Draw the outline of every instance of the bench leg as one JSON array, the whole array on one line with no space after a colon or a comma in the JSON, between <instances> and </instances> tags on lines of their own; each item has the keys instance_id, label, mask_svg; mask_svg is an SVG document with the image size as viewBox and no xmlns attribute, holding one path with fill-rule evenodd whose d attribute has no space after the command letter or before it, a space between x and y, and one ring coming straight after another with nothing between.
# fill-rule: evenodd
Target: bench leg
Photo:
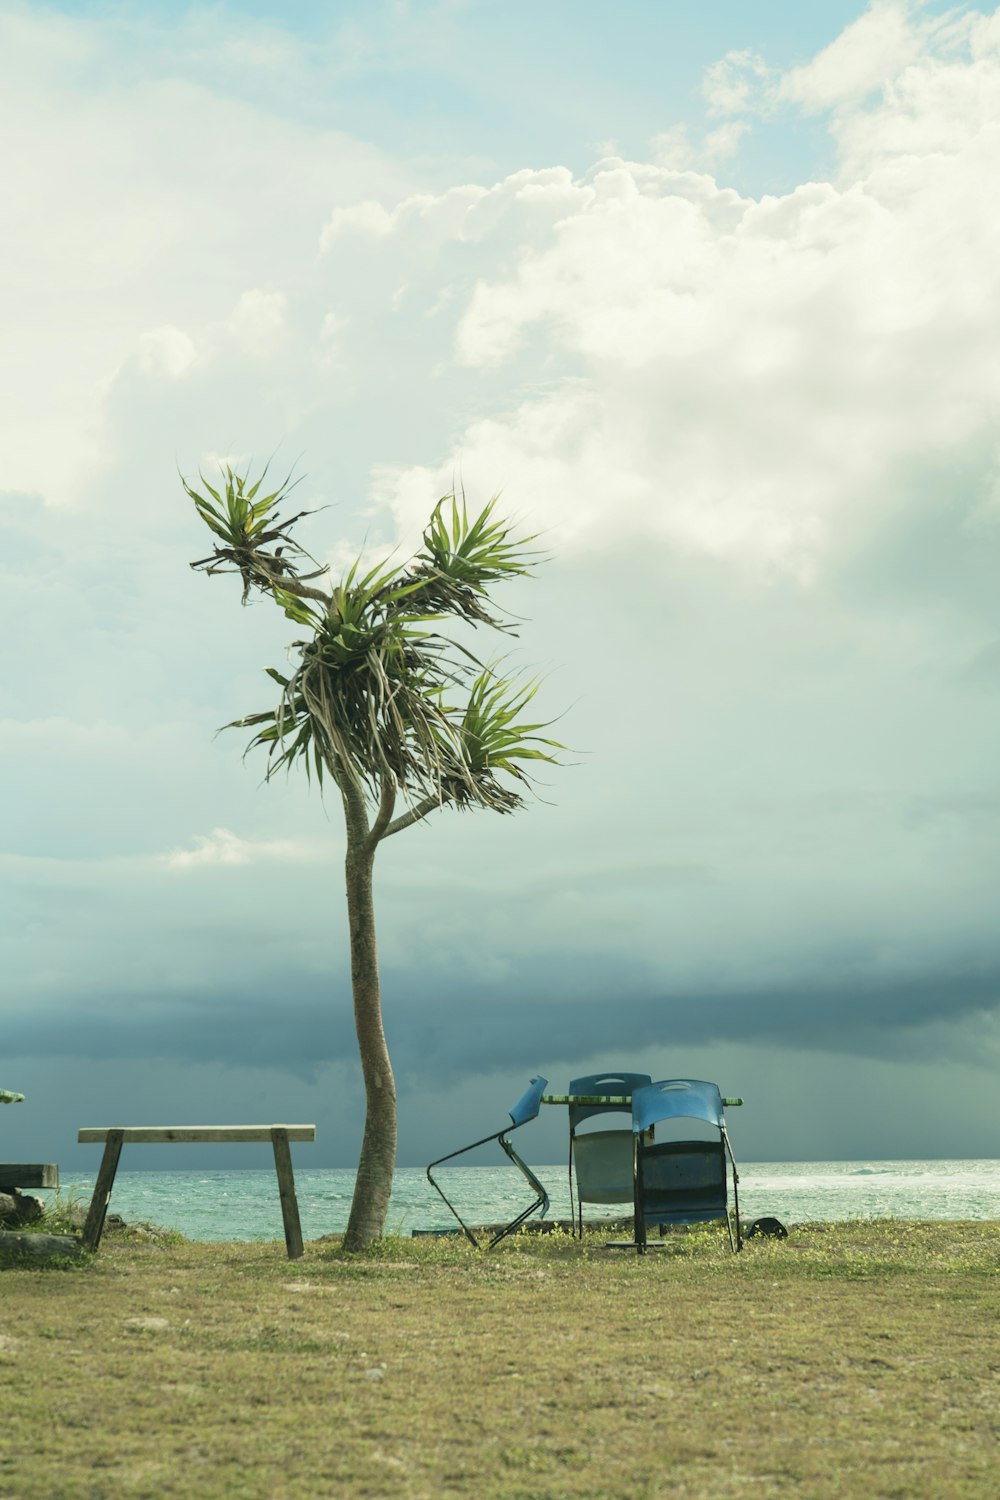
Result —
<instances>
[{"instance_id":1,"label":"bench leg","mask_svg":"<svg viewBox=\"0 0 1000 1500\"><path fill-rule=\"evenodd\" d=\"M287 1130L275 1127L271 1133L281 1205L287 1253L290 1260L303 1256L304 1249Z\"/></svg>"},{"instance_id":2,"label":"bench leg","mask_svg":"<svg viewBox=\"0 0 1000 1500\"><path fill-rule=\"evenodd\" d=\"M105 1148L94 1191L83 1232L83 1244L88 1251L93 1252L97 1250L103 1231L107 1209L121 1151L123 1139L123 1129L110 1129L107 1134Z\"/></svg>"}]
</instances>

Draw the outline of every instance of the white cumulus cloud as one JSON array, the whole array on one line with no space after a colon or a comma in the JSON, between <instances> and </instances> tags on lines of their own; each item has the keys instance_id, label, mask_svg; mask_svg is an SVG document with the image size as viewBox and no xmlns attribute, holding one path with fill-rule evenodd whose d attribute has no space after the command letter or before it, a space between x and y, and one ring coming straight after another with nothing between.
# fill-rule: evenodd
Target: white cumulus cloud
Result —
<instances>
[{"instance_id":1,"label":"white cumulus cloud","mask_svg":"<svg viewBox=\"0 0 1000 1500\"><path fill-rule=\"evenodd\" d=\"M50 7L17 5L0 10L0 46L5 80L0 99L0 130L6 143L0 222L4 267L0 295L4 358L0 374L0 436L5 488L42 495L49 504L78 505L90 479L117 456L103 424L109 391L124 370L177 382L209 354L228 315L232 345L267 354L280 340L284 313L277 287L312 260L318 228L336 203L355 203L366 191L405 194L411 179L364 142L276 114L261 101L267 73L280 74L290 63L272 31L256 31L255 87L230 90L215 86L238 61L221 46L212 15L196 11L159 29L154 18L69 17ZM150 48L145 64L136 71L129 48Z\"/></svg>"},{"instance_id":2,"label":"white cumulus cloud","mask_svg":"<svg viewBox=\"0 0 1000 1500\"><path fill-rule=\"evenodd\" d=\"M906 0L874 0L867 12L843 31L834 41L806 64L787 73L776 89L777 98L797 103L809 110L820 110L847 103L854 103L891 84L902 75L907 67L919 59L927 41L946 24L937 19L919 20L914 16L915 7Z\"/></svg>"},{"instance_id":3,"label":"white cumulus cloud","mask_svg":"<svg viewBox=\"0 0 1000 1500\"><path fill-rule=\"evenodd\" d=\"M227 330L241 351L256 356L266 356L282 343L288 331L287 317L288 300L285 294L255 288L243 293L227 323Z\"/></svg>"},{"instance_id":4,"label":"white cumulus cloud","mask_svg":"<svg viewBox=\"0 0 1000 1500\"><path fill-rule=\"evenodd\" d=\"M994 186L1000 172L1000 29L997 17L966 18L964 25L911 16L903 5L882 4L844 34L814 75L800 69L775 87L791 98L834 105L843 161L836 182L807 183L780 197L744 198L702 173L609 159L578 180L552 177L519 244L510 230L534 181L518 174L484 193L461 226L503 203L480 237L481 271L456 308L455 360L485 380L508 368L512 382L539 388L466 425L440 466L378 469L377 488L409 535L428 494L441 493L455 472L489 492L501 485L520 497L563 544L595 548L624 530L680 548L813 578L826 559L864 533L871 515L904 507L913 470L990 440L1000 388L1000 256ZM875 60L862 78L858 37L873 44ZM400 222L400 255L406 255L407 230Z\"/></svg>"},{"instance_id":5,"label":"white cumulus cloud","mask_svg":"<svg viewBox=\"0 0 1000 1500\"><path fill-rule=\"evenodd\" d=\"M208 835L195 835L193 839L194 847L190 849L175 849L161 857L168 868L176 870L188 870L213 865L237 866L266 861L298 862L319 857L315 848L301 840L244 840L227 828L217 827Z\"/></svg>"},{"instance_id":6,"label":"white cumulus cloud","mask_svg":"<svg viewBox=\"0 0 1000 1500\"><path fill-rule=\"evenodd\" d=\"M191 337L182 330L169 325L151 330L142 337L139 344L138 359L139 369L146 375L163 375L173 379L179 379L193 366L197 358L197 349Z\"/></svg>"},{"instance_id":7,"label":"white cumulus cloud","mask_svg":"<svg viewBox=\"0 0 1000 1500\"><path fill-rule=\"evenodd\" d=\"M770 70L762 58L746 49L730 52L707 69L703 80L702 91L711 114L720 115L740 113L757 105L762 92L762 87L770 76Z\"/></svg>"}]
</instances>

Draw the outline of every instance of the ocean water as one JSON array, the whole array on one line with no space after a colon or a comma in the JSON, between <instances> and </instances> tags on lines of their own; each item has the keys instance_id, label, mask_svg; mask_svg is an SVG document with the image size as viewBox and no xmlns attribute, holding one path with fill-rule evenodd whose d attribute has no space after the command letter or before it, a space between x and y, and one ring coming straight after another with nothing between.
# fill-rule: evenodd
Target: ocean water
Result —
<instances>
[{"instance_id":1,"label":"ocean water","mask_svg":"<svg viewBox=\"0 0 1000 1500\"><path fill-rule=\"evenodd\" d=\"M1000 1219L1000 1160L926 1161L745 1163L739 1165L739 1198L741 1219L773 1215L786 1224L877 1217L936 1219ZM284 1237L274 1171L260 1170L118 1172L108 1210L127 1220L151 1222L201 1241L273 1240ZM441 1169L440 1178L468 1224L509 1221L531 1200L522 1177L512 1166ZM303 1232L307 1239L342 1231L346 1226L354 1184L354 1171L345 1169L301 1169L295 1175ZM386 1228L395 1233L456 1227L454 1220L419 1168L398 1169ZM570 1208L566 1165L535 1168L551 1196L550 1218L569 1218ZM63 1187L85 1201L93 1191L94 1177L81 1177ZM588 1204L586 1218L615 1217L619 1209Z\"/></svg>"}]
</instances>

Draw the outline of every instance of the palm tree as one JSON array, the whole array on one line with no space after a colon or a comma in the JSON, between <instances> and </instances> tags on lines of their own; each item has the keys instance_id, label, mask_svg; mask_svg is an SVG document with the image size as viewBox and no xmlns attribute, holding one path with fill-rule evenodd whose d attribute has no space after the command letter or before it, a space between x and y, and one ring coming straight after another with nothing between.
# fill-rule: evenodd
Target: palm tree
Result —
<instances>
[{"instance_id":1,"label":"palm tree","mask_svg":"<svg viewBox=\"0 0 1000 1500\"><path fill-rule=\"evenodd\" d=\"M298 763L321 783L329 776L342 798L346 831L346 883L354 1015L366 1096L365 1125L345 1248L357 1251L383 1235L395 1163L397 1127L395 1085L383 1027L373 899L373 865L380 843L447 805L509 813L523 805L527 762L553 762L557 743L538 734L546 725L521 718L537 689L480 660L445 627L484 627L514 634L492 605L490 586L530 572L533 537L516 538L495 512L496 496L470 521L464 497L445 496L433 509L418 552L404 565L381 564L364 573L357 560L336 587L323 587L327 574L292 536L305 511L284 519L279 512L293 486L290 479L263 495L266 469L255 482L226 465L219 485L182 483L215 540L212 554L190 565L207 573L236 572L242 578L244 605L255 591L268 595L307 636L291 644L291 675L265 669L281 690L277 706L226 725L256 729L249 746L267 749L267 777Z\"/></svg>"}]
</instances>

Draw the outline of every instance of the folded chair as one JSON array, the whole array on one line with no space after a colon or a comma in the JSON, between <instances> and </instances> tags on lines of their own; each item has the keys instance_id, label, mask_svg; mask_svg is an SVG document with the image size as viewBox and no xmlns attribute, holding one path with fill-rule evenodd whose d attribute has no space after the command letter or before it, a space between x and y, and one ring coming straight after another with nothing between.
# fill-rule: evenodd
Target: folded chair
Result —
<instances>
[{"instance_id":1,"label":"folded chair","mask_svg":"<svg viewBox=\"0 0 1000 1500\"><path fill-rule=\"evenodd\" d=\"M534 1077L529 1087L509 1111L509 1123L500 1130L432 1162L426 1169L427 1178L456 1218L467 1238L477 1248L481 1248L480 1243L473 1231L464 1221L433 1175L433 1169L495 1139L512 1163L520 1170L535 1194L534 1201L490 1240L487 1248L492 1248L515 1230L539 1208L542 1219L549 1209L549 1198L545 1188L532 1171L517 1153L507 1138L512 1131L537 1117L547 1081L544 1077Z\"/></svg>"},{"instance_id":2,"label":"folded chair","mask_svg":"<svg viewBox=\"0 0 1000 1500\"><path fill-rule=\"evenodd\" d=\"M647 1226L651 1223L659 1226L725 1220L734 1253L742 1248L738 1201L738 1174L727 1132L722 1098L716 1084L700 1080L680 1079L657 1082L634 1091L632 1100L633 1170L635 1239L631 1242L614 1244L611 1248L635 1248L640 1255L648 1249ZM653 1140L649 1130L661 1122L680 1120L701 1121L718 1131L718 1139ZM733 1210L728 1209L728 1166L732 1166Z\"/></svg>"},{"instance_id":3,"label":"folded chair","mask_svg":"<svg viewBox=\"0 0 1000 1500\"><path fill-rule=\"evenodd\" d=\"M578 1135L578 1127L583 1121L602 1114L631 1115L631 1096L634 1090L651 1082L650 1074L606 1072L570 1080L569 1095L599 1095L624 1097L624 1103L569 1104L569 1179L571 1214L576 1231L582 1238L583 1202L607 1204L620 1203L630 1204L633 1200L633 1142L631 1124L622 1123L619 1128L590 1131Z\"/></svg>"}]
</instances>

